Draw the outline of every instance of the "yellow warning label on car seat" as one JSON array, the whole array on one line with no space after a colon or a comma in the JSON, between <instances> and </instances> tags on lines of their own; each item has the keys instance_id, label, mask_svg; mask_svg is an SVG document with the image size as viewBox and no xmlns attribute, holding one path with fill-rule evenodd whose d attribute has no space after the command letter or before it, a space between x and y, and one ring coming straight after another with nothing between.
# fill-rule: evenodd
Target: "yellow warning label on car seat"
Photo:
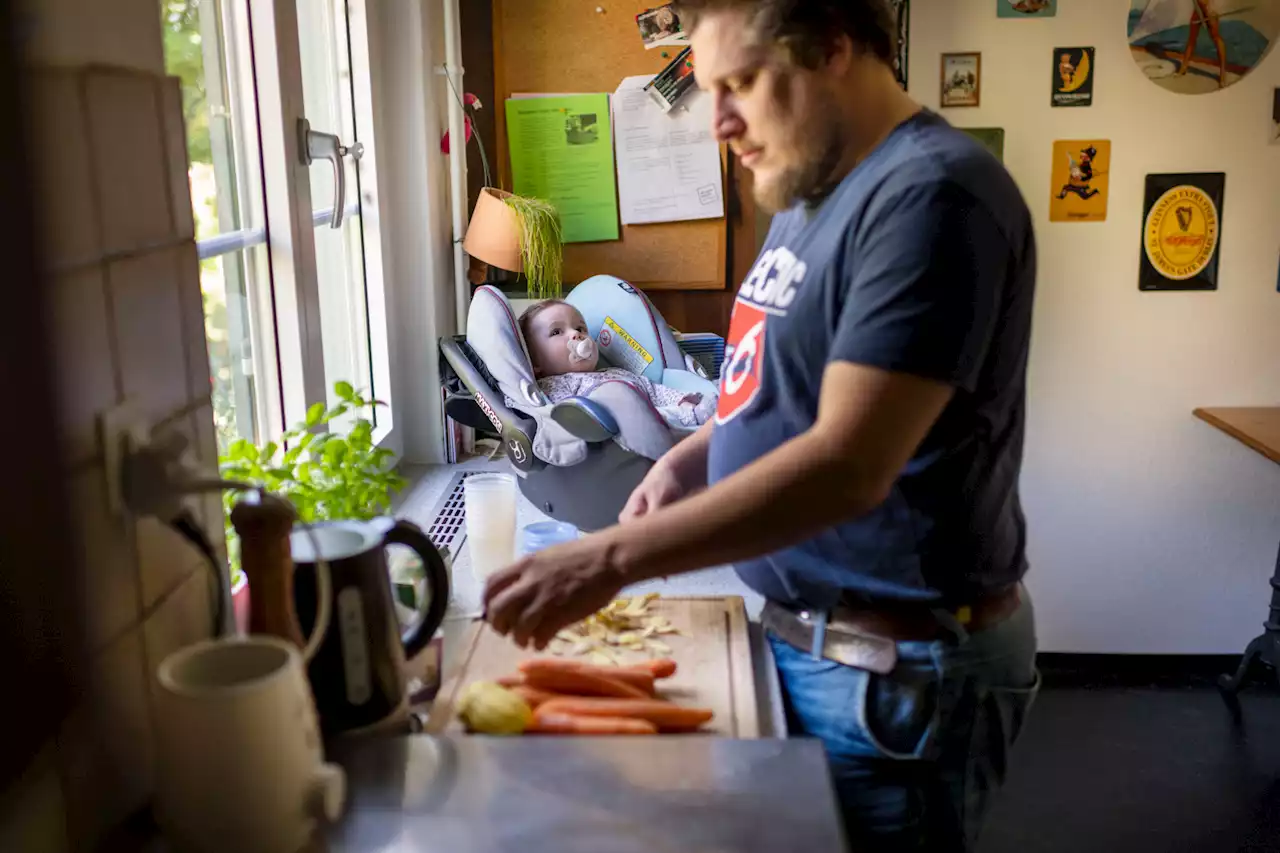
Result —
<instances>
[{"instance_id":1,"label":"yellow warning label on car seat","mask_svg":"<svg viewBox=\"0 0 1280 853\"><path fill-rule=\"evenodd\" d=\"M638 374L643 372L654 360L653 356L618 324L611 317L606 317L599 335L598 343L611 362Z\"/></svg>"}]
</instances>

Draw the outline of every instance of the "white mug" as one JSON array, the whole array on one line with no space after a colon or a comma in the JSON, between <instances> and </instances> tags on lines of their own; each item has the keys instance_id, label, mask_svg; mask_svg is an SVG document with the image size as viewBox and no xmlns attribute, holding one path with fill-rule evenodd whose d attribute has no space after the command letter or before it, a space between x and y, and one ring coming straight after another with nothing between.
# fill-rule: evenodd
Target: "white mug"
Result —
<instances>
[{"instance_id":1,"label":"white mug","mask_svg":"<svg viewBox=\"0 0 1280 853\"><path fill-rule=\"evenodd\" d=\"M298 853L312 840L320 821L338 819L345 799L345 776L338 766L325 763L316 713L301 655L293 645L275 637L255 636L238 639L204 641L174 652L159 665L156 716L158 749L156 797L156 819L177 853Z\"/></svg>"}]
</instances>

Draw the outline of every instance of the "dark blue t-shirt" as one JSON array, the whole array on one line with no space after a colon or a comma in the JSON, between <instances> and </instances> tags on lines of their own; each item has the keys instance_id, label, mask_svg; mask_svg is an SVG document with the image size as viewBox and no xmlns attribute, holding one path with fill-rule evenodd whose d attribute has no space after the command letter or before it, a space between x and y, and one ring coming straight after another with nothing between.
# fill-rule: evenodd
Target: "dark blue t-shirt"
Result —
<instances>
[{"instance_id":1,"label":"dark blue t-shirt","mask_svg":"<svg viewBox=\"0 0 1280 853\"><path fill-rule=\"evenodd\" d=\"M814 426L824 368L832 361L851 362L942 381L954 386L955 394L880 506L798 545L736 566L742 580L768 598L795 605L830 608L845 590L877 597L962 603L1020 578L1025 570L1025 524L1017 489L1023 446L1026 370L1036 269L1035 243L1029 212L1009 173L982 146L932 112L923 111L900 125L816 207L800 206L775 217L762 253L740 289L734 307L709 458L709 481L719 481Z\"/></svg>"}]
</instances>

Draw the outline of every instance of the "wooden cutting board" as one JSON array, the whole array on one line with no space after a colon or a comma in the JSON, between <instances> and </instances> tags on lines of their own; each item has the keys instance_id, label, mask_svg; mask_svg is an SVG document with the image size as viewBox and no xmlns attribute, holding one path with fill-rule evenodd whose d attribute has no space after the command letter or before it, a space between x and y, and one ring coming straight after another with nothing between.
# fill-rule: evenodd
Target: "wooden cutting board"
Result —
<instances>
[{"instance_id":1,"label":"wooden cutting board","mask_svg":"<svg viewBox=\"0 0 1280 853\"><path fill-rule=\"evenodd\" d=\"M660 597L649 604L650 613L667 617L680 633L660 638L672 648L671 656L679 665L675 676L660 681L659 694L679 704L713 709L715 717L703 730L712 735L734 738L759 738L760 730L744 599L738 596L719 597ZM460 651L458 669L448 676L432 706L426 730L432 734L463 732L453 708L462 689L473 681L491 680L515 672L520 660L549 654L520 649L509 640L493 632L487 623L477 620L466 630ZM623 662L643 660L641 653L624 652Z\"/></svg>"}]
</instances>

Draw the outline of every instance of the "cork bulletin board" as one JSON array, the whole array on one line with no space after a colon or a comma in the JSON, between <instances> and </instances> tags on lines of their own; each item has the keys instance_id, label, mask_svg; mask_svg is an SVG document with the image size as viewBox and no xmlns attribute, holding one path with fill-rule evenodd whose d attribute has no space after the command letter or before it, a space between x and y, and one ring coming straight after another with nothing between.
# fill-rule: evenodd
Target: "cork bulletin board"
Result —
<instances>
[{"instance_id":1,"label":"cork bulletin board","mask_svg":"<svg viewBox=\"0 0 1280 853\"><path fill-rule=\"evenodd\" d=\"M645 49L633 16L658 3L611 0L493 0L494 73L498 174L502 186L510 188L510 166L505 123L505 100L516 93L613 93L625 76L657 73L679 52L679 48ZM621 240L564 245L564 279L569 285L599 273L615 275L648 290L724 290L726 286L727 222L723 219L620 226ZM732 188L722 166L726 203Z\"/></svg>"}]
</instances>

